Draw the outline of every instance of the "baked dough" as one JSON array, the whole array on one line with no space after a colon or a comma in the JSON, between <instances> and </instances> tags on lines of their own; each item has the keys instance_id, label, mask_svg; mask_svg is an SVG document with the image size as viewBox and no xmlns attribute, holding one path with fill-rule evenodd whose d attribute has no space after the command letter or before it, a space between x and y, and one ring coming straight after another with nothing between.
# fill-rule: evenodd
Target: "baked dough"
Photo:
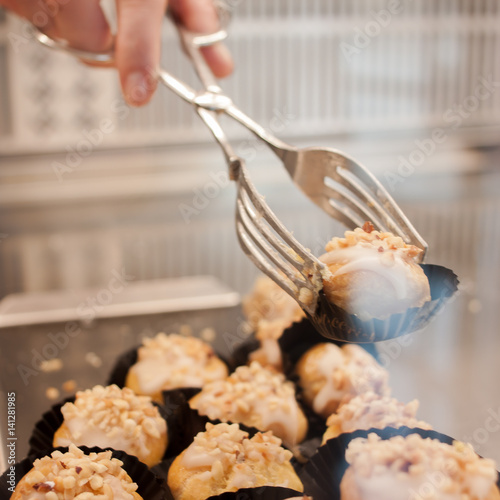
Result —
<instances>
[{"instance_id":1,"label":"baked dough","mask_svg":"<svg viewBox=\"0 0 500 500\"><path fill-rule=\"evenodd\" d=\"M72 500L77 498L81 500L142 500L141 496L136 492L137 486L122 467L123 463L119 460L112 457L112 451L86 454L74 445L70 445L68 452L54 451L51 455L35 460L33 467L18 483L12 495L10 500Z\"/></svg>"},{"instance_id":2,"label":"baked dough","mask_svg":"<svg viewBox=\"0 0 500 500\"><path fill-rule=\"evenodd\" d=\"M278 341L285 329L289 327L295 322L300 321L306 316L296 301L267 276L261 276L256 281L253 289L243 302L243 308L250 326L255 332L255 337L260 343L260 347L249 355L250 361L257 361L263 366L267 366L282 371L282 357Z\"/></svg>"},{"instance_id":3,"label":"baked dough","mask_svg":"<svg viewBox=\"0 0 500 500\"><path fill-rule=\"evenodd\" d=\"M320 343L308 350L299 360L296 366L296 371L299 377L299 383L303 390L303 396L308 405L317 413L327 419L341 404L364 392L370 391L383 396L390 395L390 390L388 383L388 372L362 347L352 344L346 344L341 347L331 343Z\"/></svg>"},{"instance_id":4,"label":"baked dough","mask_svg":"<svg viewBox=\"0 0 500 500\"><path fill-rule=\"evenodd\" d=\"M161 391L184 387L202 387L205 383L226 378L228 374L227 368L223 361L218 358L210 345L195 337L186 337L176 334L159 333L153 338L144 339L143 344L138 350L138 360L130 369L127 375L125 385L133 390L137 394L149 395L156 401L162 401Z\"/></svg>"},{"instance_id":5,"label":"baked dough","mask_svg":"<svg viewBox=\"0 0 500 500\"><path fill-rule=\"evenodd\" d=\"M160 416L158 408L153 405L150 396L136 396L130 388L120 389L116 384L107 387L97 386L89 390L77 392L74 404L69 402L62 406L61 411L64 418L63 424L55 433L53 443L54 447L67 446L72 443L81 446L106 448L110 447L138 457L140 461L151 467L160 462L166 450L167 444L167 428L166 421Z\"/></svg>"},{"instance_id":6,"label":"baked dough","mask_svg":"<svg viewBox=\"0 0 500 500\"><path fill-rule=\"evenodd\" d=\"M292 382L286 380L283 374L275 372L263 367L258 362L253 362L248 366L240 366L226 380L213 382L204 386L202 390L190 400L190 406L203 415L226 422L240 423L264 431L270 430L288 446L292 446L302 441L306 436L308 427L307 420L295 397L295 388Z\"/></svg>"},{"instance_id":7,"label":"baked dough","mask_svg":"<svg viewBox=\"0 0 500 500\"><path fill-rule=\"evenodd\" d=\"M411 434L406 437L398 436L383 441L377 434L370 434L367 439L359 438L352 440L346 452L346 460L350 464L340 483L340 500L403 500L425 498L440 500L500 500L500 493L496 485L497 475L495 464L492 460L480 458L469 445L457 441L451 445L415 434Z\"/></svg>"},{"instance_id":8,"label":"baked dough","mask_svg":"<svg viewBox=\"0 0 500 500\"><path fill-rule=\"evenodd\" d=\"M328 300L346 311L364 320L375 318L383 319L393 314L405 312L408 308L421 306L430 299L430 287L427 277L418 263L422 250L412 245L408 245L399 237L387 232L375 231L368 221L362 228L357 228L353 231L347 231L344 238L333 238L325 247L326 253L318 259L328 266L329 274L323 277L323 290Z\"/></svg>"},{"instance_id":9,"label":"baked dough","mask_svg":"<svg viewBox=\"0 0 500 500\"><path fill-rule=\"evenodd\" d=\"M417 420L416 415L419 404L418 400L414 400L406 404L388 396L382 396L370 391L361 394L340 406L327 420L327 429L323 437L323 444L328 440L336 437L343 433L353 432L357 430L382 429L389 427L397 428L405 426L410 428L433 429L427 422Z\"/></svg>"},{"instance_id":10,"label":"baked dough","mask_svg":"<svg viewBox=\"0 0 500 500\"><path fill-rule=\"evenodd\" d=\"M257 488L263 486L282 486L302 492L303 486L290 462L292 453L280 446L281 441L270 432L256 434L251 438L235 424L230 425L225 423L214 425L208 423L205 431L195 436L193 443L176 458L169 469L168 483L175 500L200 500L229 491L237 491L243 488Z\"/></svg>"}]
</instances>

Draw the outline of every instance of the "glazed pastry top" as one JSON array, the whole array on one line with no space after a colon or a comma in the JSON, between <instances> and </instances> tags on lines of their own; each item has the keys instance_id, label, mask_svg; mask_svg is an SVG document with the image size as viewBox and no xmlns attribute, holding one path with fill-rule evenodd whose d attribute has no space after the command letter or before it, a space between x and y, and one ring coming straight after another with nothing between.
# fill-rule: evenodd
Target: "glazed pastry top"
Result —
<instances>
[{"instance_id":1,"label":"glazed pastry top","mask_svg":"<svg viewBox=\"0 0 500 500\"><path fill-rule=\"evenodd\" d=\"M247 433L239 429L238 424L222 424L214 425L207 423L205 432L198 433L193 442L185 451L182 456L181 465L190 471L202 468L209 469L202 473L206 476L206 481L213 480L217 482L223 477L230 478L227 489L240 489L254 486L256 481L254 468L266 463L281 464L289 463L292 456L291 452L281 447L281 440L270 433L256 433L253 437L249 438Z\"/></svg>"},{"instance_id":2,"label":"glazed pastry top","mask_svg":"<svg viewBox=\"0 0 500 500\"><path fill-rule=\"evenodd\" d=\"M406 437L398 436L383 441L377 434L370 434L367 439L357 438L350 443L346 453L346 460L353 469L355 480L363 498L374 500L406 500L410 491L418 492L423 483L429 484L434 493L433 498L446 498L446 500L462 500L466 498L483 499L487 498L497 479L495 464L492 460L480 458L469 445L459 442L450 445L428 438L423 438L417 434L411 434Z\"/></svg>"},{"instance_id":3,"label":"glazed pastry top","mask_svg":"<svg viewBox=\"0 0 500 500\"><path fill-rule=\"evenodd\" d=\"M130 368L137 377L139 384L142 393L151 394L168 388L187 387L201 387L207 382L227 377L227 367L217 358L211 346L196 337L186 337L176 334L167 335L159 332L154 338L144 338L143 345L138 350L138 362ZM213 363L215 359L219 363Z\"/></svg>"},{"instance_id":4,"label":"glazed pastry top","mask_svg":"<svg viewBox=\"0 0 500 500\"><path fill-rule=\"evenodd\" d=\"M78 392L74 403L66 403L61 409L65 423L73 439L77 442L91 442L93 446L98 446L103 448L111 446L116 449L123 449L135 444L142 453L148 454L147 440L159 438L166 433L166 422L160 415L157 407L153 405L149 396L136 396L130 388L121 389L115 385L104 387L98 385L91 389ZM59 440L58 444L63 446L70 443L63 443Z\"/></svg>"},{"instance_id":5,"label":"glazed pastry top","mask_svg":"<svg viewBox=\"0 0 500 500\"><path fill-rule=\"evenodd\" d=\"M339 407L336 413L332 414L327 420L327 426L338 426L341 433L344 432L352 432L359 429L364 429L377 428L382 429L386 427L399 427L406 426L412 428L430 429L432 427L428 423L415 419L419 404L418 400L414 400L406 404L388 396L381 396L371 391L368 392L362 393Z\"/></svg>"},{"instance_id":6,"label":"glazed pastry top","mask_svg":"<svg viewBox=\"0 0 500 500\"><path fill-rule=\"evenodd\" d=\"M293 443L297 441L298 428L300 423L299 418L300 409L295 397L295 388L293 383L286 380L283 374L274 372L261 366L258 362L253 362L248 366L240 366L227 379L207 384L194 399L192 406L202 414L212 419L218 419L239 422L262 429L270 429L273 423L282 423L285 434L284 438L286 442Z\"/></svg>"},{"instance_id":7,"label":"glazed pastry top","mask_svg":"<svg viewBox=\"0 0 500 500\"><path fill-rule=\"evenodd\" d=\"M26 492L21 492L23 498L34 500L71 500L77 498L81 500L133 500L137 487L122 468L123 463L119 460L112 457L112 451L107 451L86 455L74 445L70 445L68 453L55 451L49 456L36 460L31 471L26 474L23 479L28 488Z\"/></svg>"}]
</instances>

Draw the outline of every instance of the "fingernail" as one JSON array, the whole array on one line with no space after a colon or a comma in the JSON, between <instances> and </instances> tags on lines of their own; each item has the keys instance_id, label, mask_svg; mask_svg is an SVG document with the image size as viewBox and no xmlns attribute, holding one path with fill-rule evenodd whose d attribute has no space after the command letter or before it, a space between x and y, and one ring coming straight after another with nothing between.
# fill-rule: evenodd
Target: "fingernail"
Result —
<instances>
[{"instance_id":1,"label":"fingernail","mask_svg":"<svg viewBox=\"0 0 500 500\"><path fill-rule=\"evenodd\" d=\"M150 87L147 76L142 72L134 72L129 74L126 80L125 89L125 98L128 103L133 106L137 106L147 102L150 94Z\"/></svg>"}]
</instances>

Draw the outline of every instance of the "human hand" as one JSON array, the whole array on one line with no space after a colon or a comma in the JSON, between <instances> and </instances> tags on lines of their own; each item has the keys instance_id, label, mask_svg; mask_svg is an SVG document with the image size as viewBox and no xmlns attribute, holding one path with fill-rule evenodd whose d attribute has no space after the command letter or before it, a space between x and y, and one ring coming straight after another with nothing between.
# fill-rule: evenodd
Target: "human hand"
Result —
<instances>
[{"instance_id":1,"label":"human hand","mask_svg":"<svg viewBox=\"0 0 500 500\"><path fill-rule=\"evenodd\" d=\"M115 65L119 72L123 95L129 104L139 106L148 102L156 89L157 83L154 71L159 65L161 41L161 27L167 5L176 13L186 27L193 32L207 33L215 31L218 27L218 19L212 0L116 0L118 25L115 44ZM110 49L113 41L108 24L97 0L0 0L0 5L5 7L30 21L50 37L66 40L72 47L85 51L102 52ZM216 77L224 77L232 72L233 64L230 53L221 43L202 49L204 57Z\"/></svg>"}]
</instances>

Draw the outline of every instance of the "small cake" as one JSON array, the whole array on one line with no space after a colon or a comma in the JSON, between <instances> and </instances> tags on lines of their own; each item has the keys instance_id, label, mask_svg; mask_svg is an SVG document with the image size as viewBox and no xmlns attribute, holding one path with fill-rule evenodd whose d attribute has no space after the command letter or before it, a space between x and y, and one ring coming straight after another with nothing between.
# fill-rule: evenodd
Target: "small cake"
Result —
<instances>
[{"instance_id":1,"label":"small cake","mask_svg":"<svg viewBox=\"0 0 500 500\"><path fill-rule=\"evenodd\" d=\"M418 262L423 251L415 246L405 244L401 238L390 233L375 231L371 223L367 222L362 228L357 228L353 231L347 231L344 238L333 238L325 247L326 253L318 259L326 264L329 271L323 278L323 290L328 300L348 312L357 316L362 320L374 318L383 319L393 314L405 312L408 308L421 306L430 299L430 288L428 280Z\"/></svg>"},{"instance_id":2,"label":"small cake","mask_svg":"<svg viewBox=\"0 0 500 500\"><path fill-rule=\"evenodd\" d=\"M411 428L418 428L426 430L433 429L428 423L415 419L419 404L417 399L405 404L388 396L382 396L370 391L358 395L339 407L336 412L326 419L327 429L323 437L323 444L328 440L336 437L343 433L353 432L357 430L382 429L389 427L397 428L405 426Z\"/></svg>"},{"instance_id":3,"label":"small cake","mask_svg":"<svg viewBox=\"0 0 500 500\"><path fill-rule=\"evenodd\" d=\"M243 302L244 311L250 325L255 332L255 337L260 343L260 347L249 355L250 361L258 361L261 365L271 367L278 370L282 370L282 357L278 341L285 329L289 327L295 322L300 321L306 316L296 301L267 276L261 276L256 281L252 291Z\"/></svg>"},{"instance_id":4,"label":"small cake","mask_svg":"<svg viewBox=\"0 0 500 500\"><path fill-rule=\"evenodd\" d=\"M125 385L138 394L148 395L158 402L162 400L161 391L183 387L202 387L205 383L226 378L228 371L224 362L218 358L210 345L195 337L186 337L176 334L167 335L159 332L154 338L145 338L143 344L138 350L138 359L128 372Z\"/></svg>"},{"instance_id":5,"label":"small cake","mask_svg":"<svg viewBox=\"0 0 500 500\"><path fill-rule=\"evenodd\" d=\"M112 457L112 451L86 454L74 445L70 445L68 452L53 451L51 455L35 460L33 467L18 483L12 495L10 500L90 500L94 498L98 500L141 500L141 496L136 492L137 486L122 467L123 463L119 460Z\"/></svg>"},{"instance_id":6,"label":"small cake","mask_svg":"<svg viewBox=\"0 0 500 500\"><path fill-rule=\"evenodd\" d=\"M138 457L140 461L151 467L161 461L166 450L167 444L167 428L166 421L160 416L158 408L153 405L150 396L136 396L130 388L120 389L116 384L107 387L97 386L89 390L77 392L74 404L69 402L63 405L61 409L64 421L54 435L53 447L68 446L72 443L78 446L82 446L106 448L110 447Z\"/></svg>"},{"instance_id":7,"label":"small cake","mask_svg":"<svg viewBox=\"0 0 500 500\"><path fill-rule=\"evenodd\" d=\"M280 371L282 370L282 356L280 347L278 342L285 329L292 325L292 321L285 319L266 320L262 319L256 327L255 336L260 344L259 348L249 354L249 361L258 361L262 366L266 366L274 369Z\"/></svg>"},{"instance_id":8,"label":"small cake","mask_svg":"<svg viewBox=\"0 0 500 500\"><path fill-rule=\"evenodd\" d=\"M263 486L282 486L302 492L303 486L291 464L292 453L281 447L281 441L270 432L256 434L251 438L235 424L230 425L225 423L214 425L207 423L205 432L201 432L196 435L192 444L173 461L168 473L168 483L175 500L201 500L230 491L237 491L244 488L257 488Z\"/></svg>"},{"instance_id":9,"label":"small cake","mask_svg":"<svg viewBox=\"0 0 500 500\"><path fill-rule=\"evenodd\" d=\"M203 415L226 422L240 423L250 427L254 427L262 431L271 431L287 445L292 446L302 441L306 437L308 427L307 420L296 400L294 383L286 380L283 374L275 372L263 367L258 362L253 362L248 366L240 366L225 380L213 382L204 386L202 390L190 400L190 406Z\"/></svg>"},{"instance_id":10,"label":"small cake","mask_svg":"<svg viewBox=\"0 0 500 500\"><path fill-rule=\"evenodd\" d=\"M270 278L266 276L260 276L255 283L253 289L243 301L243 309L249 323L253 328L257 328L260 321L264 320L268 321L281 320L285 320L291 322L296 321L300 321L305 315L296 301Z\"/></svg>"},{"instance_id":11,"label":"small cake","mask_svg":"<svg viewBox=\"0 0 500 500\"><path fill-rule=\"evenodd\" d=\"M500 500L500 494L496 485L497 475L494 461L479 457L470 446L460 442L455 442L451 445L415 434L411 434L406 437L398 436L383 441L377 434L370 434L367 439L357 438L350 443L346 452L346 459L349 465L340 483L340 500L407 500L411 499L460 500Z\"/></svg>"},{"instance_id":12,"label":"small cake","mask_svg":"<svg viewBox=\"0 0 500 500\"><path fill-rule=\"evenodd\" d=\"M304 399L316 413L326 418L336 411L339 405L364 392L370 391L383 396L387 396L391 393L388 384L388 372L362 347L352 344L347 344L340 347L331 343L320 343L308 350L299 360L296 366L296 371L299 377L299 383L303 390Z\"/></svg>"}]
</instances>

